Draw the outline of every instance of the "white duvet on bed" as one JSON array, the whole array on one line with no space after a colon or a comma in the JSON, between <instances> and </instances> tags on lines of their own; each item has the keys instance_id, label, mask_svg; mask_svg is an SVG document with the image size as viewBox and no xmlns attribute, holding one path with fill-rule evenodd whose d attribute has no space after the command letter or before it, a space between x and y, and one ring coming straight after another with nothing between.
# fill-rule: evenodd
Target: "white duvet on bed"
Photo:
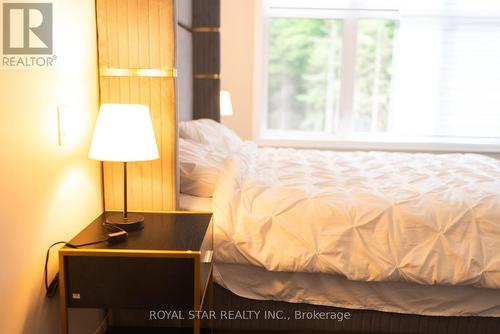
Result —
<instances>
[{"instance_id":1,"label":"white duvet on bed","mask_svg":"<svg viewBox=\"0 0 500 334\"><path fill-rule=\"evenodd\" d=\"M217 182L213 199L215 228L215 258L216 262L250 264L274 271L331 273L342 275L351 280L370 281L405 281L423 284L466 285L500 288L500 161L482 156L470 154L448 154L444 155L367 152L342 152L281 149L259 149L252 143L246 143L226 160Z\"/></svg>"}]
</instances>

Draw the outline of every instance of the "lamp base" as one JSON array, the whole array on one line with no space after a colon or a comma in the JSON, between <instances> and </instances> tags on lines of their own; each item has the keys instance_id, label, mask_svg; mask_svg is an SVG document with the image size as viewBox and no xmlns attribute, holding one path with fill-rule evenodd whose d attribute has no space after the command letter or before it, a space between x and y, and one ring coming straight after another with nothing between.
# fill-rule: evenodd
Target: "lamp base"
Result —
<instances>
[{"instance_id":1,"label":"lamp base","mask_svg":"<svg viewBox=\"0 0 500 334\"><path fill-rule=\"evenodd\" d=\"M122 214L113 215L106 218L106 223L114 225L126 231L134 231L139 230L144 228L144 217L138 214L128 213L125 219Z\"/></svg>"}]
</instances>

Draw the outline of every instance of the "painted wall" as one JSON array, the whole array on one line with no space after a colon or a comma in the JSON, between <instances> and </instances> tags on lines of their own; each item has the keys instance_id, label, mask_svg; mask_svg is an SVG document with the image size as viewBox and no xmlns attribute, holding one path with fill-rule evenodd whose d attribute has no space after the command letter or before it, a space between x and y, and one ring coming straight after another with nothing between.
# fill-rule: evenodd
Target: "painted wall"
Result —
<instances>
[{"instance_id":1,"label":"painted wall","mask_svg":"<svg viewBox=\"0 0 500 334\"><path fill-rule=\"evenodd\" d=\"M253 47L257 33L255 27L261 27L261 23L256 20L256 13L261 5L261 0L221 0L221 89L230 91L234 115L222 117L222 123L230 127L244 139L252 139L252 127L254 112L254 108L258 108L254 103L253 95L256 87L263 81L254 73L254 63L260 61L260 51Z\"/></svg>"},{"instance_id":2,"label":"painted wall","mask_svg":"<svg viewBox=\"0 0 500 334\"><path fill-rule=\"evenodd\" d=\"M0 262L1 266L0 283L0 333L59 333L59 305L58 298L47 300L44 295L43 270L45 252L48 246L55 241L67 240L102 212L100 163L87 159L87 153L98 108L97 63L94 0L54 0L54 54L58 57L53 68L0 69ZM67 142L62 146L58 146L57 105L65 105L69 107L66 130L68 134ZM51 276L57 269L56 250L50 265ZM82 324L80 333L90 332ZM85 323L96 314L85 319Z\"/></svg>"}]
</instances>

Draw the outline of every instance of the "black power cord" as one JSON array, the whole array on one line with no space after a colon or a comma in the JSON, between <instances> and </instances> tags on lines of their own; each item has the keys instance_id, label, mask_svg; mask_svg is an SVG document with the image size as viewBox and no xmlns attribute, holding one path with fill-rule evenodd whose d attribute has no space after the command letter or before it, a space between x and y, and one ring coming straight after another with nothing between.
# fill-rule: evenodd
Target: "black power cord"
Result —
<instances>
[{"instance_id":1,"label":"black power cord","mask_svg":"<svg viewBox=\"0 0 500 334\"><path fill-rule=\"evenodd\" d=\"M46 293L46 297L51 298L55 296L57 292L59 280L59 274L58 272L49 284L48 282L48 264L51 250L54 246L62 244L71 248L76 248L108 242L108 243L113 244L121 242L127 239L128 233L124 230L119 227L112 224L107 223L103 223L104 227L108 229L114 229L115 232L108 233L108 237L104 239L81 244L72 244L68 242L64 241L55 242L47 249L44 268L44 278Z\"/></svg>"}]
</instances>

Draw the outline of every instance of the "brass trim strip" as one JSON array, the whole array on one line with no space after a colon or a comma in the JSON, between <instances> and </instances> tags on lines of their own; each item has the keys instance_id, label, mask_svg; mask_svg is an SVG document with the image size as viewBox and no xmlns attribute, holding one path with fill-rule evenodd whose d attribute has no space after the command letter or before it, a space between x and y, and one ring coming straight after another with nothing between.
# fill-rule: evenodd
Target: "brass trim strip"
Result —
<instances>
[{"instance_id":1,"label":"brass trim strip","mask_svg":"<svg viewBox=\"0 0 500 334\"><path fill-rule=\"evenodd\" d=\"M177 77L177 70L174 68L167 68L163 69L155 68L102 68L102 66L99 70L99 75L106 77L161 77L172 78Z\"/></svg>"},{"instance_id":2,"label":"brass trim strip","mask_svg":"<svg viewBox=\"0 0 500 334\"><path fill-rule=\"evenodd\" d=\"M205 292L208 293L209 302L208 305L207 304L209 310L212 311L214 310L213 303L213 299L214 294L213 287L213 267L212 270L210 274L208 290L208 291ZM214 320L211 318L210 317L209 324L210 333L213 333L214 325Z\"/></svg>"},{"instance_id":3,"label":"brass trim strip","mask_svg":"<svg viewBox=\"0 0 500 334\"><path fill-rule=\"evenodd\" d=\"M196 79L220 79L221 77L221 75L219 74L201 73L197 74L195 74L192 76Z\"/></svg>"},{"instance_id":4,"label":"brass trim strip","mask_svg":"<svg viewBox=\"0 0 500 334\"><path fill-rule=\"evenodd\" d=\"M184 251L168 250L151 250L139 249L135 250L125 249L96 249L74 248L70 248L64 247L59 250L60 255L75 256L101 256L108 257L106 256L129 257L143 257L144 255L148 255L144 257L164 257L187 258L191 258L196 257L200 255L200 251L194 251L188 250Z\"/></svg>"},{"instance_id":5,"label":"brass trim strip","mask_svg":"<svg viewBox=\"0 0 500 334\"><path fill-rule=\"evenodd\" d=\"M60 301L61 315L60 322L61 334L68 334L69 330L68 315L66 295L65 271L64 259L64 255L60 250L58 255L59 259L59 287Z\"/></svg>"},{"instance_id":6,"label":"brass trim strip","mask_svg":"<svg viewBox=\"0 0 500 334\"><path fill-rule=\"evenodd\" d=\"M201 311L202 309L201 301L200 280L200 272L201 274L200 265L200 259L198 255L194 260L194 302L193 309L196 311ZM193 321L193 333L196 334L200 334L201 324L201 319L197 316Z\"/></svg>"},{"instance_id":7,"label":"brass trim strip","mask_svg":"<svg viewBox=\"0 0 500 334\"><path fill-rule=\"evenodd\" d=\"M178 214L191 215L189 214L198 215L213 215L213 211L195 211L175 210L154 210L150 211L146 210L130 210L129 208L128 212L147 213L165 213ZM120 213L124 211L120 209L107 209L106 212L116 212Z\"/></svg>"},{"instance_id":8,"label":"brass trim strip","mask_svg":"<svg viewBox=\"0 0 500 334\"><path fill-rule=\"evenodd\" d=\"M179 21L176 23L182 28L192 33L194 32L195 33L199 32L202 33L220 33L221 30L220 27L190 27L187 25Z\"/></svg>"},{"instance_id":9,"label":"brass trim strip","mask_svg":"<svg viewBox=\"0 0 500 334\"><path fill-rule=\"evenodd\" d=\"M200 305L200 309L204 309L203 308L208 290L211 283L212 276L213 270L213 263L211 263L210 266L209 273L209 277L207 280L207 281L204 286L201 286L201 290L199 291L203 293L201 293ZM200 277L201 279L201 275L200 273Z\"/></svg>"},{"instance_id":10,"label":"brass trim strip","mask_svg":"<svg viewBox=\"0 0 500 334\"><path fill-rule=\"evenodd\" d=\"M190 29L192 30L190 31L197 33L197 32L204 33L209 33L220 32L220 27L194 27Z\"/></svg>"}]
</instances>

